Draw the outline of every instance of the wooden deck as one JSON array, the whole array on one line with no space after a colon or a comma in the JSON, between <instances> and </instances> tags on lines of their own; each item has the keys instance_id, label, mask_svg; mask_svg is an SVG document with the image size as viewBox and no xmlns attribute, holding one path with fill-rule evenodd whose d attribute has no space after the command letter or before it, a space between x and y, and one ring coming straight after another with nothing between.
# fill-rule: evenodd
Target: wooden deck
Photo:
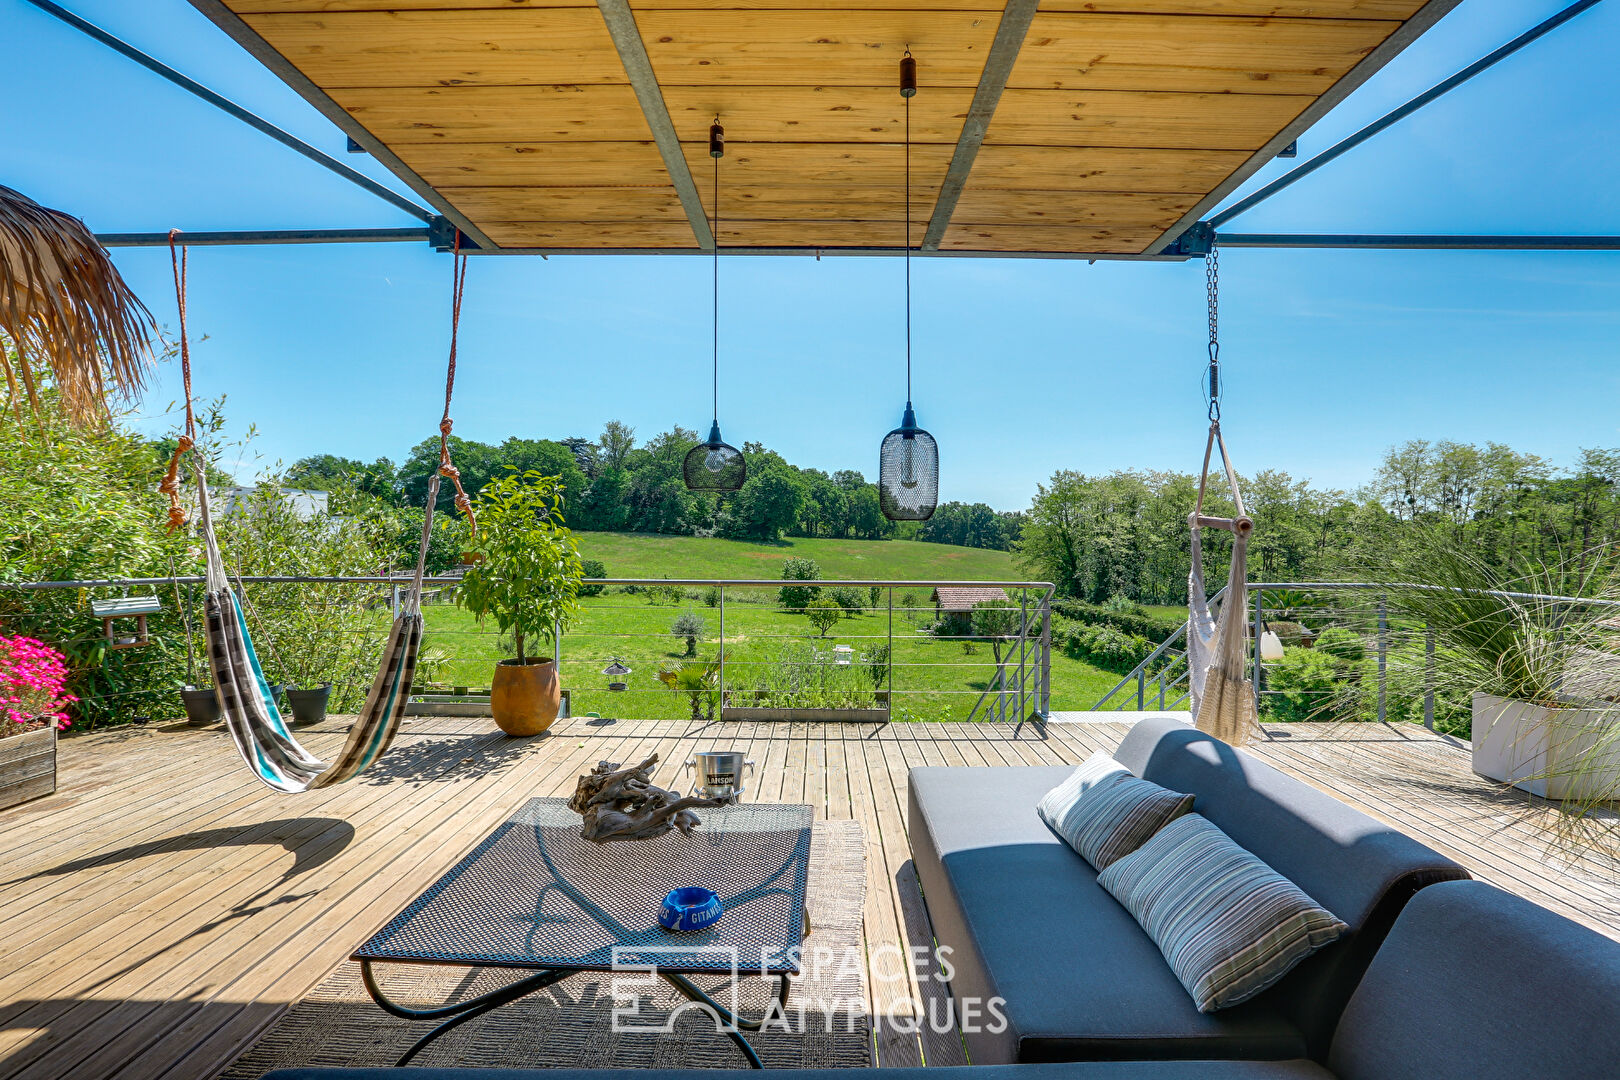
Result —
<instances>
[{"instance_id":1,"label":"wooden deck","mask_svg":"<svg viewBox=\"0 0 1620 1080\"><path fill-rule=\"evenodd\" d=\"M961 1064L962 1048L952 1036L907 1034L881 1019L913 1012L935 992L900 974L891 948L929 940L906 844L906 770L921 764L1002 765L1075 762L1118 743L1124 723L1033 726L728 724L569 720L540 740L507 740L487 720L423 718L411 721L383 765L352 785L302 796L277 796L252 781L222 732L136 728L63 741L59 794L0 814L0 1080L211 1078L391 915L528 796L570 791L575 775L600 759L629 760L656 751L669 763L712 744L744 749L760 763L754 799L811 803L819 816L858 819L866 829L868 864L865 932L880 1065ZM1484 878L1620 938L1620 853L1611 832L1578 844L1557 832L1545 803L1494 789L1470 774L1466 750L1415 727L1279 725L1257 754L1436 847ZM307 739L317 753L335 750L343 725L333 722Z\"/></svg>"}]
</instances>

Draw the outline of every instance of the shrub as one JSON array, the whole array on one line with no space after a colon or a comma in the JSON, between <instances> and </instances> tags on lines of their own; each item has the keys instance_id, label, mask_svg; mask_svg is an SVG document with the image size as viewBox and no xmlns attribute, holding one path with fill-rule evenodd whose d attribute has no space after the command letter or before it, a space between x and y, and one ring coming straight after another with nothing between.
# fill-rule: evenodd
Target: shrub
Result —
<instances>
[{"instance_id":1,"label":"shrub","mask_svg":"<svg viewBox=\"0 0 1620 1080\"><path fill-rule=\"evenodd\" d=\"M1103 604L1102 608L1115 614L1135 616L1141 616L1146 614L1144 609L1123 593L1115 593Z\"/></svg>"},{"instance_id":2,"label":"shrub","mask_svg":"<svg viewBox=\"0 0 1620 1080\"><path fill-rule=\"evenodd\" d=\"M1103 669L1122 674L1128 673L1149 656L1157 645L1142 637L1127 634L1107 625L1080 625L1067 629L1062 637L1064 651L1069 655Z\"/></svg>"},{"instance_id":3,"label":"shrub","mask_svg":"<svg viewBox=\"0 0 1620 1080\"><path fill-rule=\"evenodd\" d=\"M827 597L834 603L843 610L847 617L852 617L863 609L865 598L860 589L846 586L827 589Z\"/></svg>"},{"instance_id":4,"label":"shrub","mask_svg":"<svg viewBox=\"0 0 1620 1080\"><path fill-rule=\"evenodd\" d=\"M692 657L696 655L697 639L705 633L705 622L701 616L691 611L685 611L677 616L671 626L670 633L678 638L684 638L686 642L685 657Z\"/></svg>"},{"instance_id":5,"label":"shrub","mask_svg":"<svg viewBox=\"0 0 1620 1080\"><path fill-rule=\"evenodd\" d=\"M1270 719L1286 722L1329 719L1341 715L1345 704L1341 691L1343 683L1332 656L1314 649L1285 648L1284 658L1266 669L1266 688L1268 692L1263 698Z\"/></svg>"},{"instance_id":6,"label":"shrub","mask_svg":"<svg viewBox=\"0 0 1620 1080\"><path fill-rule=\"evenodd\" d=\"M1344 664L1358 664L1367 656L1366 644L1359 634L1347 628L1331 628L1321 632L1316 639L1314 648Z\"/></svg>"},{"instance_id":7,"label":"shrub","mask_svg":"<svg viewBox=\"0 0 1620 1080\"><path fill-rule=\"evenodd\" d=\"M719 606L722 596L722 589L718 586L709 586L702 591L702 601L707 607L714 608Z\"/></svg>"},{"instance_id":8,"label":"shrub","mask_svg":"<svg viewBox=\"0 0 1620 1080\"><path fill-rule=\"evenodd\" d=\"M651 585L643 588L643 592L649 604L654 605L672 605L679 604L684 598L684 592L679 586L669 585Z\"/></svg>"},{"instance_id":9,"label":"shrub","mask_svg":"<svg viewBox=\"0 0 1620 1080\"><path fill-rule=\"evenodd\" d=\"M1292 621L1282 621L1268 620L1266 624L1267 628L1276 635L1284 645L1301 645L1309 636L1308 632L1302 624Z\"/></svg>"},{"instance_id":10,"label":"shrub","mask_svg":"<svg viewBox=\"0 0 1620 1080\"><path fill-rule=\"evenodd\" d=\"M875 610L880 606L883 598L883 589L879 586L870 586L867 591L868 595L868 606Z\"/></svg>"},{"instance_id":11,"label":"shrub","mask_svg":"<svg viewBox=\"0 0 1620 1080\"><path fill-rule=\"evenodd\" d=\"M804 613L814 628L818 630L820 636L824 638L831 629L835 627L843 616L843 610L831 600L819 597L809 601L804 607Z\"/></svg>"},{"instance_id":12,"label":"shrub","mask_svg":"<svg viewBox=\"0 0 1620 1080\"><path fill-rule=\"evenodd\" d=\"M876 689L885 689L891 657L891 649L888 643L879 643L862 652L861 661L867 668Z\"/></svg>"},{"instance_id":13,"label":"shrub","mask_svg":"<svg viewBox=\"0 0 1620 1080\"><path fill-rule=\"evenodd\" d=\"M821 588L817 586L783 586L779 592L779 602L782 607L792 610L804 609L814 600L821 595ZM812 581L821 579L821 572L817 563L807 558L794 557L787 560L784 564L781 577L785 581Z\"/></svg>"},{"instance_id":14,"label":"shrub","mask_svg":"<svg viewBox=\"0 0 1620 1080\"><path fill-rule=\"evenodd\" d=\"M1156 644L1162 643L1184 625L1184 620L1171 620L1145 613L1123 613L1100 606L1073 600L1058 600L1052 604L1053 612L1070 619L1091 625L1108 626L1125 634L1142 637Z\"/></svg>"},{"instance_id":15,"label":"shrub","mask_svg":"<svg viewBox=\"0 0 1620 1080\"><path fill-rule=\"evenodd\" d=\"M71 724L65 708L78 699L64 689L69 673L63 654L30 637L0 637L0 738L42 728L50 724L63 731Z\"/></svg>"},{"instance_id":16,"label":"shrub","mask_svg":"<svg viewBox=\"0 0 1620 1080\"><path fill-rule=\"evenodd\" d=\"M582 560L583 573L586 578L604 578L608 575L605 563L600 560L592 559ZM581 583L578 592L579 597L601 595L606 587L601 584Z\"/></svg>"}]
</instances>

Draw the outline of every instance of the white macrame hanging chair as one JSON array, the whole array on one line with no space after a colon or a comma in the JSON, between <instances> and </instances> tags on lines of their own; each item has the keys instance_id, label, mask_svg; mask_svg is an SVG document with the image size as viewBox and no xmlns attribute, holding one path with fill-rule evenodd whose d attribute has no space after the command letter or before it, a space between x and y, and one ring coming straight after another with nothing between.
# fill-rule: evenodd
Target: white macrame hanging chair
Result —
<instances>
[{"instance_id":1,"label":"white macrame hanging chair","mask_svg":"<svg viewBox=\"0 0 1620 1080\"><path fill-rule=\"evenodd\" d=\"M1254 688L1246 673L1246 551L1253 523L1246 513L1239 484L1221 434L1218 418L1210 424L1195 510L1189 515L1191 559L1187 651L1191 710L1196 728L1232 745L1243 745L1260 732L1255 707ZM1218 616L1211 612L1203 572L1201 529L1214 527L1232 533L1233 542L1227 589ZM1235 507L1235 518L1206 517L1203 512L1212 455L1217 448Z\"/></svg>"}]
</instances>

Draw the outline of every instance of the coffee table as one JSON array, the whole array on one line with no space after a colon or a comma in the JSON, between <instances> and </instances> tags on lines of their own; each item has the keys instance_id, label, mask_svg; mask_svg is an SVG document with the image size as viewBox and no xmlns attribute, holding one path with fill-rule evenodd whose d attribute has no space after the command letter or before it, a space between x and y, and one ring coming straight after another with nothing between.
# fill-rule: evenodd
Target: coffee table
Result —
<instances>
[{"instance_id":1,"label":"coffee table","mask_svg":"<svg viewBox=\"0 0 1620 1080\"><path fill-rule=\"evenodd\" d=\"M701 811L702 823L693 834L597 845L580 837L580 819L561 798L535 798L523 806L354 953L368 993L383 1010L402 1019L444 1021L417 1041L396 1064L405 1065L432 1041L461 1024L581 972L655 972L691 1000L711 1009L755 1069L764 1066L742 1032L758 1030L762 1022L742 1020L686 977L703 973L778 979L774 1008L786 1006L790 975L799 972L800 948L808 927L805 910L812 814L809 806L746 804ZM378 983L375 965L388 963L502 967L533 972L485 995L426 1009L407 1008L388 999ZM669 889L698 884L718 893L726 913L702 932L669 933L656 920Z\"/></svg>"}]
</instances>

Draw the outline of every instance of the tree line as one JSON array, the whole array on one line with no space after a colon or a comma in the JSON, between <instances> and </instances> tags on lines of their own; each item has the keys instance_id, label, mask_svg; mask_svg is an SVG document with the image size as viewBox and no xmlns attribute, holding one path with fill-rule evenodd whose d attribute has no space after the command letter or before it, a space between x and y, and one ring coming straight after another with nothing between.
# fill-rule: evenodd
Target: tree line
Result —
<instances>
[{"instance_id":1,"label":"tree line","mask_svg":"<svg viewBox=\"0 0 1620 1080\"><path fill-rule=\"evenodd\" d=\"M684 456L700 439L696 432L678 426L638 443L633 427L611 420L597 438L532 439L515 437L493 444L451 436L449 449L465 490L473 496L487 483L513 471L558 476L564 492L564 515L570 527L581 531L628 531L775 541L784 535L860 539L906 538L1007 551L1018 538L1023 514L996 511L984 504L942 504L930 522L898 525L881 515L876 486L855 470L826 471L795 466L757 442L743 445L749 476L740 492L724 497L687 491L681 475ZM343 500L360 499L407 507L425 507L429 481L440 462L440 441L431 438L413 447L400 466L385 457L370 463L330 454L309 455L293 464L283 477L287 486L326 490ZM450 510L453 492L446 484L435 510Z\"/></svg>"},{"instance_id":2,"label":"tree line","mask_svg":"<svg viewBox=\"0 0 1620 1080\"><path fill-rule=\"evenodd\" d=\"M1584 449L1570 468L1502 445L1413 440L1387 450L1369 483L1351 491L1314 486L1281 470L1265 470L1240 479L1246 508L1256 524L1249 546L1249 578L1273 582L1326 580L1385 562L1396 552L1437 536L1467 549L1487 565L1505 570L1561 564L1620 539L1620 450ZM1099 603L1119 595L1140 603L1177 604L1186 602L1189 561L1187 516L1196 503L1197 474L1125 470L1094 476L1062 469L1038 489L1013 549L1027 572L1055 583L1060 594ZM1230 554L1229 537L1206 529L1206 579L1212 590L1224 583ZM1211 476L1209 513L1232 514L1223 477Z\"/></svg>"}]
</instances>

